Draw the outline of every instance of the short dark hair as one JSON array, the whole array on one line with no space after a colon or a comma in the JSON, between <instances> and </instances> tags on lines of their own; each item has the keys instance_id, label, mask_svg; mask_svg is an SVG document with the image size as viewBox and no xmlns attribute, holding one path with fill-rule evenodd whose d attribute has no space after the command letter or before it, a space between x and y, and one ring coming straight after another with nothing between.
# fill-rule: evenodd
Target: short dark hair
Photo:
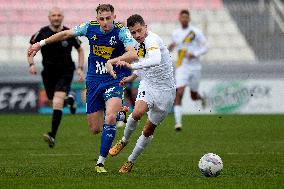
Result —
<instances>
[{"instance_id":1,"label":"short dark hair","mask_svg":"<svg viewBox=\"0 0 284 189\"><path fill-rule=\"evenodd\" d=\"M184 14L188 14L186 15L190 16L190 12L186 9L184 9L180 11L180 15Z\"/></svg>"},{"instance_id":2,"label":"short dark hair","mask_svg":"<svg viewBox=\"0 0 284 189\"><path fill-rule=\"evenodd\" d=\"M96 9L97 14L99 11L103 12L101 11L105 11L109 12L114 13L114 7L110 4L99 4L99 5Z\"/></svg>"},{"instance_id":3,"label":"short dark hair","mask_svg":"<svg viewBox=\"0 0 284 189\"><path fill-rule=\"evenodd\" d=\"M132 27L136 24L138 23L142 25L145 25L145 22L142 16L137 14L133 14L135 15L131 15L127 20L127 27Z\"/></svg>"}]
</instances>

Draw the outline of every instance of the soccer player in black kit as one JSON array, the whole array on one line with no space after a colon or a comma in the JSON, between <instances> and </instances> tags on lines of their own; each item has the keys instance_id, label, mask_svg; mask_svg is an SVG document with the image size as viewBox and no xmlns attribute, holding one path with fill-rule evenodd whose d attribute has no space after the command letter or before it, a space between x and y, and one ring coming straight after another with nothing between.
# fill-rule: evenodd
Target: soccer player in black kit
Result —
<instances>
[{"instance_id":1,"label":"soccer player in black kit","mask_svg":"<svg viewBox=\"0 0 284 189\"><path fill-rule=\"evenodd\" d=\"M61 121L62 115L62 109L64 105L68 105L72 114L76 113L76 108L75 99L72 95L68 95L73 77L73 74L75 69L75 65L72 60L71 55L72 47L76 48L78 52L78 65L77 72L81 81L85 80L84 79L83 65L84 63L84 52L81 46L81 41L77 38L70 38L70 39L44 46L41 50L42 55L42 59L43 69L41 73L47 97L52 103L53 112L52 117L52 122L51 131L43 135L44 139L48 144L50 148L54 147L56 134ZM62 22L64 17L63 12L60 8L54 7L49 12L49 17L50 25L46 26L42 28L35 34L31 38L30 43L33 44L42 40L58 32L70 29L62 25ZM34 75L37 71L34 63L32 59L28 58L29 68L29 72Z\"/></svg>"}]
</instances>

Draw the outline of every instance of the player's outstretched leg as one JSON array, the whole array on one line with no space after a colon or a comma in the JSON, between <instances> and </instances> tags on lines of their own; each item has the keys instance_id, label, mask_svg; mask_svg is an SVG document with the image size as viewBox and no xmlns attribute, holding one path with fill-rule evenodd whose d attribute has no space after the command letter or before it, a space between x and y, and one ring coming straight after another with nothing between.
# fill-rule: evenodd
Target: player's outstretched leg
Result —
<instances>
[{"instance_id":1,"label":"player's outstretched leg","mask_svg":"<svg viewBox=\"0 0 284 189\"><path fill-rule=\"evenodd\" d=\"M127 120L126 126L124 130L124 135L121 140L120 140L109 150L109 154L112 156L114 156L118 155L127 144L130 138L130 137L136 128L138 124L138 121L134 120L132 116L132 114L130 114Z\"/></svg>"},{"instance_id":2,"label":"player's outstretched leg","mask_svg":"<svg viewBox=\"0 0 284 189\"><path fill-rule=\"evenodd\" d=\"M116 131L116 127L115 125L111 125L105 124L103 128L102 137L101 135L101 140L100 155L98 161L97 160L96 170L98 173L102 173L107 172L104 167L104 164L110 148L115 137Z\"/></svg>"},{"instance_id":3,"label":"player's outstretched leg","mask_svg":"<svg viewBox=\"0 0 284 189\"><path fill-rule=\"evenodd\" d=\"M128 161L123 164L119 171L121 173L127 173L131 171L135 162L138 157L143 151L151 142L153 138L153 135L146 137L143 133L138 139L134 148L131 154L128 158Z\"/></svg>"},{"instance_id":4,"label":"player's outstretched leg","mask_svg":"<svg viewBox=\"0 0 284 189\"><path fill-rule=\"evenodd\" d=\"M128 158L128 161L123 164L119 171L121 173L126 173L131 172L132 169L138 157L151 142L153 138L153 134L156 127L156 125L155 125L148 120L145 126L141 136L139 137L133 150L131 154Z\"/></svg>"},{"instance_id":5,"label":"player's outstretched leg","mask_svg":"<svg viewBox=\"0 0 284 189\"><path fill-rule=\"evenodd\" d=\"M103 129L103 130L101 138L100 155L98 161L97 160L96 170L98 173L102 173L106 172L105 167L104 169L104 164L110 148L115 137L116 133L116 125L117 112L119 112L121 107L121 103L122 103L121 99L116 97L113 97L106 101L106 102L105 123Z\"/></svg>"},{"instance_id":6,"label":"player's outstretched leg","mask_svg":"<svg viewBox=\"0 0 284 189\"><path fill-rule=\"evenodd\" d=\"M130 137L136 128L138 124L138 122L144 114L147 110L148 112L148 106L146 102L142 100L137 100L135 103L135 107L133 113L128 117L125 129L124 130L124 135L121 140L116 143L109 151L109 153L111 156L115 156L125 147L128 142L130 138Z\"/></svg>"}]
</instances>

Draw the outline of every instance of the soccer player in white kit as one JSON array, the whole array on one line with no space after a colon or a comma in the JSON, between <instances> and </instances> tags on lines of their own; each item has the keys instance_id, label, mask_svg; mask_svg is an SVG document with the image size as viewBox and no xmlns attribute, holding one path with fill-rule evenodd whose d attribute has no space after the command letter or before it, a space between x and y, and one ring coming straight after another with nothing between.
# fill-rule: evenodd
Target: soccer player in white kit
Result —
<instances>
[{"instance_id":1,"label":"soccer player in white kit","mask_svg":"<svg viewBox=\"0 0 284 189\"><path fill-rule=\"evenodd\" d=\"M191 97L193 101L201 100L203 108L206 104L206 99L198 93L199 84L201 77L201 70L202 66L199 60L199 57L204 54L208 51L208 46L204 34L199 30L190 24L190 14L188 10L182 10L179 15L179 19L181 27L173 32L172 37L172 42L169 47L170 51L177 47L178 55L178 59L176 63L175 77L176 81L177 92L175 101L174 105L175 123L176 121L175 128L178 132L182 127L182 100L184 92L186 86L189 86L190 92Z\"/></svg>"},{"instance_id":2,"label":"soccer player in white kit","mask_svg":"<svg viewBox=\"0 0 284 189\"><path fill-rule=\"evenodd\" d=\"M166 46L160 37L154 33L148 30L143 19L140 15L134 14L127 19L127 26L135 40L139 43L138 50L139 61L135 63L131 64L121 61L116 64L116 66L124 66L134 70L132 75L121 80L121 85L123 85L134 80L138 77L141 77L140 85L138 89L138 95L135 104L133 113L129 115L122 139L109 150L109 153L112 157L116 155L125 147L129 140L131 135L138 125L138 122L147 111L148 118L141 135L138 139L134 148L131 154L128 158L128 161L123 164L119 172L124 173L130 172L136 160L147 145L151 142L155 128L162 122L167 115L169 110L173 105L176 93L175 83L173 73L173 67L169 52Z\"/></svg>"}]
</instances>

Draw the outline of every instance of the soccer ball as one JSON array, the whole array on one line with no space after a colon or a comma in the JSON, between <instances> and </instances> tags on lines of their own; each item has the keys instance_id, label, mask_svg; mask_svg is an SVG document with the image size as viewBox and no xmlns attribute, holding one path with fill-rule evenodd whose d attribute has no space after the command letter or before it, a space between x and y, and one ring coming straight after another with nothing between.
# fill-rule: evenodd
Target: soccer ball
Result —
<instances>
[{"instance_id":1,"label":"soccer ball","mask_svg":"<svg viewBox=\"0 0 284 189\"><path fill-rule=\"evenodd\" d=\"M222 170L223 168L223 163L221 158L217 155L213 153L208 153L204 155L203 155L199 161L199 162L198 166L201 172L204 176L209 177L218 176Z\"/></svg>"}]
</instances>

